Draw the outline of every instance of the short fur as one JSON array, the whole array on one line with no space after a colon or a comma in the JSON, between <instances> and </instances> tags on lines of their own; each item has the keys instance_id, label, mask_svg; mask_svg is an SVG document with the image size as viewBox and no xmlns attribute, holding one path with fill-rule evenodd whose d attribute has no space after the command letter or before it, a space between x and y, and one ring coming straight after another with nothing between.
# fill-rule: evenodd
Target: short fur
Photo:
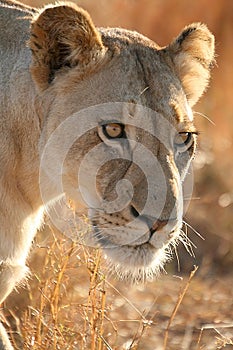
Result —
<instances>
[{"instance_id":1,"label":"short fur","mask_svg":"<svg viewBox=\"0 0 233 350\"><path fill-rule=\"evenodd\" d=\"M32 241L43 220L46 203L42 200L39 185L40 154L39 149L43 150L54 130L68 117L88 107L106 103L130 102L134 114L137 103L157 112L179 131L194 132L191 110L208 85L210 68L214 61L214 38L205 25L198 23L191 24L167 47L159 48L154 42L135 32L121 29L96 29L88 13L70 2L47 6L39 11L14 2L2 0L0 11L0 27L2 35L0 42L1 57L0 78L1 83L0 98L0 232L0 302L4 301L14 287L25 275L27 269L25 264ZM157 157L165 175L167 193L164 208L158 218L159 198L163 195L160 185L154 188L155 203L145 217L152 218L153 235L148 233L132 242L127 239L133 236L138 227L126 232L126 225L140 213L145 202L147 182L141 170L132 162L118 158L105 164L99 170L96 183L97 191L105 201L115 200L115 187L120 179L128 179L134 187L134 196L126 207L116 213L108 213L95 194L86 192L91 198L91 209L72 194L77 186L77 170L84 155L96 145L104 146L104 152L121 152L121 146L115 147L98 128L90 131L71 147L64 164L64 193L75 202L77 212L88 215L97 233L97 241L109 257L112 267L119 275L136 281L148 278L157 273L168 257L168 249L179 240L182 221L182 195L179 183L184 179L195 149L195 137L187 159L174 155L167 129L151 120L152 131L159 131L167 144L167 148L156 138L143 131L142 126L138 129L126 126L125 133L144 145ZM3 329L1 349L12 349ZM122 226L117 235L112 234L117 224ZM128 144L128 152L132 157L133 151ZM49 191L52 184L44 184ZM145 228L145 221L140 224Z\"/></svg>"}]
</instances>

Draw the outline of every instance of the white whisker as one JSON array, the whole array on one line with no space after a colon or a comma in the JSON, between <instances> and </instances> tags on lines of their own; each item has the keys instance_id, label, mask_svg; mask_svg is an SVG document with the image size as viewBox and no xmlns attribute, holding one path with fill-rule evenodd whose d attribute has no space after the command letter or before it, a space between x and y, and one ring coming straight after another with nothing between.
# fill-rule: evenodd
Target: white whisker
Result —
<instances>
[{"instance_id":1,"label":"white whisker","mask_svg":"<svg viewBox=\"0 0 233 350\"><path fill-rule=\"evenodd\" d=\"M138 97L138 100L143 94L144 93L149 89L149 86L148 86L144 88L140 93Z\"/></svg>"},{"instance_id":2,"label":"white whisker","mask_svg":"<svg viewBox=\"0 0 233 350\"><path fill-rule=\"evenodd\" d=\"M205 238L196 230L188 223L184 220L183 219L183 223L194 232L197 236L203 240L205 240Z\"/></svg>"},{"instance_id":3,"label":"white whisker","mask_svg":"<svg viewBox=\"0 0 233 350\"><path fill-rule=\"evenodd\" d=\"M191 256L195 258L195 252L194 254L193 248L198 248L195 245L189 238L185 232L181 230L179 238L180 242L182 243L186 250L189 254Z\"/></svg>"},{"instance_id":4,"label":"white whisker","mask_svg":"<svg viewBox=\"0 0 233 350\"><path fill-rule=\"evenodd\" d=\"M177 260L177 267L179 273L180 271L180 262L177 248L178 247L174 246L175 255Z\"/></svg>"},{"instance_id":5,"label":"white whisker","mask_svg":"<svg viewBox=\"0 0 233 350\"><path fill-rule=\"evenodd\" d=\"M200 200L200 197L184 197L183 196L184 200L190 200L188 201L193 200Z\"/></svg>"},{"instance_id":6,"label":"white whisker","mask_svg":"<svg viewBox=\"0 0 233 350\"><path fill-rule=\"evenodd\" d=\"M216 125L209 117L202 113L201 112L193 111L193 113L199 115L203 117L207 120L213 125L216 126Z\"/></svg>"}]
</instances>

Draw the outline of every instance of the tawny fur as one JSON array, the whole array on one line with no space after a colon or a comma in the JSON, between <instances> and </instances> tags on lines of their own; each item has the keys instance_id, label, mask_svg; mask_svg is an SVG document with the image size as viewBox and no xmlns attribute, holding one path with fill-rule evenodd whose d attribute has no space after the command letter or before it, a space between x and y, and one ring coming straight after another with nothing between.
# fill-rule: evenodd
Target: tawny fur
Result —
<instances>
[{"instance_id":1,"label":"tawny fur","mask_svg":"<svg viewBox=\"0 0 233 350\"><path fill-rule=\"evenodd\" d=\"M135 113L137 103L153 110L160 115L178 131L194 130L190 107L194 105L207 87L210 75L209 71L214 59L214 38L205 25L199 23L195 23L185 28L171 44L164 48L160 48L152 41L137 33L121 29L96 29L88 13L71 3L59 3L55 5L49 5L40 10L30 8L15 2L2 0L0 11L1 46L0 136L0 302L4 301L18 282L22 279L26 272L26 260L37 229L41 227L46 203L41 198L39 179L40 156L49 138L57 127L71 115L84 109L98 104L123 102L132 103L129 113ZM163 226L154 236L154 246L142 243L142 238L130 246L125 243L133 231L126 234L124 227L132 218L131 204L139 213L146 195L146 182L140 169L133 164L119 159L112 165L110 161L100 169L97 179L97 190L108 201L114 200L114 188L119 180L126 179L132 183L135 193L131 203L119 213L111 215L96 207L93 219L99 228L108 228L103 241L109 241L115 247L105 251L110 258L112 267L119 275L136 280L149 278L160 270L167 259L170 246L175 245L178 240L182 217L182 195L178 182L184 178L195 149L195 140L188 160L181 159L177 161L169 146L171 137L160 121L156 125L151 119L151 128L161 135L168 147L143 131L143 125L138 129L126 128L126 133L146 146L158 159L165 175L167 193L165 205L160 217ZM88 208L77 198L71 198L77 185L77 170L84 155L97 145L102 144L107 152L111 148L111 144L97 127L82 137L71 148L64 163L64 190L68 198L74 200L78 213L88 214ZM2 340L1 349L12 349L3 330L0 329ZM154 194L158 200L153 208L155 218L161 189L158 184ZM123 226L118 235L112 235L113 223ZM52 187L49 181L43 184L49 193ZM171 222L167 221L174 209L174 216ZM97 201L93 193L89 193L91 200ZM53 201L53 191L47 197ZM54 154L59 157L59 147Z\"/></svg>"}]
</instances>

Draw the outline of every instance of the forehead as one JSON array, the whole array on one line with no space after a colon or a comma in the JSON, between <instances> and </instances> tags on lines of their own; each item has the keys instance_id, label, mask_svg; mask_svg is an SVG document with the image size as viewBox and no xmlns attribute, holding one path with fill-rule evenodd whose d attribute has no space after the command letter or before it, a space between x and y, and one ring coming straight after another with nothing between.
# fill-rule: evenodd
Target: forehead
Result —
<instances>
[{"instance_id":1,"label":"forehead","mask_svg":"<svg viewBox=\"0 0 233 350\"><path fill-rule=\"evenodd\" d=\"M191 125L193 121L193 116L191 108L188 103L180 81L175 73L171 62L168 64L167 60L159 50L145 46L137 48L133 48L132 52L135 58L135 66L140 82L140 86L141 88L138 95L131 96L130 102L138 103L151 109L164 117L174 125Z\"/></svg>"},{"instance_id":2,"label":"forehead","mask_svg":"<svg viewBox=\"0 0 233 350\"><path fill-rule=\"evenodd\" d=\"M72 111L102 104L116 103L120 102L129 103L128 110L129 116L135 114L135 106L138 104L161 115L175 125L192 122L192 114L188 104L180 82L174 71L171 62L169 63L154 43L137 34L136 39L127 31L122 36L122 31L115 33L115 37L106 35L105 40L105 44L109 46L110 53L108 61L93 74L89 75L80 81L74 80L73 88L68 97L72 103L66 103L66 112L70 105ZM104 121L113 120L125 122L125 116L127 113L117 112L109 115L104 113L99 119ZM67 97L67 84L63 84L62 88ZM153 122L154 118L141 111L145 116Z\"/></svg>"},{"instance_id":3,"label":"forehead","mask_svg":"<svg viewBox=\"0 0 233 350\"><path fill-rule=\"evenodd\" d=\"M152 110L151 119L153 122L155 113L162 116L174 125L180 125L191 124L193 120L192 110L188 104L187 99L180 82L173 70L160 55L158 51L150 48L137 48L132 50L130 59L127 62L126 67L130 64L131 59L133 61L132 70L129 67L127 71L132 73L122 81L122 88L124 91L124 101L128 103L129 115L135 115L136 105L138 104ZM144 114L148 116L148 112ZM143 114L142 110L139 111Z\"/></svg>"},{"instance_id":4,"label":"forehead","mask_svg":"<svg viewBox=\"0 0 233 350\"><path fill-rule=\"evenodd\" d=\"M192 119L191 112L189 107L180 81L176 75L173 65L155 43L137 33L120 30L110 32L113 37L109 39L111 43L110 48L116 54L110 64L111 73L108 69L106 73L111 75L111 79L114 97L119 101L138 103L160 113L164 113L167 117L173 113L177 122L184 122L187 116L190 121Z\"/></svg>"}]
</instances>

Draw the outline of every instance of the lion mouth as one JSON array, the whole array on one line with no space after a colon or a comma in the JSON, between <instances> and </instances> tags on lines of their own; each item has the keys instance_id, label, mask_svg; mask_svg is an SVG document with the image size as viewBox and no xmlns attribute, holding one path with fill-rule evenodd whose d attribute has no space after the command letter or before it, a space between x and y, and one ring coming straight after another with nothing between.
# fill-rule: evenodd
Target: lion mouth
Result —
<instances>
[{"instance_id":1,"label":"lion mouth","mask_svg":"<svg viewBox=\"0 0 233 350\"><path fill-rule=\"evenodd\" d=\"M108 232L103 233L97 224L92 224L92 229L94 234L94 238L96 245L104 249L111 249L123 247L130 249L141 249L145 247L150 247L157 250L162 248L168 241L172 240L174 236L176 236L177 231L180 231L176 228L169 232L157 233L157 232L152 235L149 228L147 232L143 232L140 236L138 236L133 240L129 241L126 243L122 243L118 241L114 241L114 236L108 233L112 231L108 228ZM126 240L127 238L127 231L126 233Z\"/></svg>"},{"instance_id":2,"label":"lion mouth","mask_svg":"<svg viewBox=\"0 0 233 350\"><path fill-rule=\"evenodd\" d=\"M106 259L108 268L108 273L117 275L121 279L127 280L135 283L144 282L148 280L152 280L161 274L164 270L165 263L171 259L171 247L175 245L177 238L176 230L166 234L160 242L153 241L148 234L144 234L139 240L137 239L129 244L130 243L124 244L114 243L110 238L105 235L101 235L99 232L98 226L94 225L93 228L95 233L98 233L98 238L96 244L103 251L105 259ZM159 240L161 234L157 234Z\"/></svg>"}]
</instances>

